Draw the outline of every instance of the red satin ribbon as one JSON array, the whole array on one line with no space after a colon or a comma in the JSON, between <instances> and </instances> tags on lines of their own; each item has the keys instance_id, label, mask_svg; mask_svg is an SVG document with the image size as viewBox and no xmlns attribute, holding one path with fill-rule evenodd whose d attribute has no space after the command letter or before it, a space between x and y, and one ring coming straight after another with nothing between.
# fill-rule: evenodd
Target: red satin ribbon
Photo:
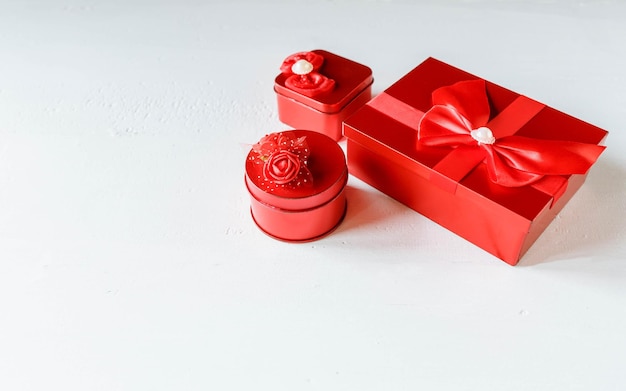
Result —
<instances>
[{"instance_id":1,"label":"red satin ribbon","mask_svg":"<svg viewBox=\"0 0 626 391\"><path fill-rule=\"evenodd\" d=\"M481 161L486 163L490 179L497 184L510 187L519 187L535 183L547 176L560 175L585 174L606 147L597 145L569 141L536 139L514 135L522 126L543 109L544 105L525 97L521 96L490 122L490 109L484 80L472 80L459 82L436 90L432 94L433 106L421 118L418 124L418 143L428 146L453 148L453 151L434 169L438 171L456 171L451 179L459 180ZM477 142L471 135L471 131L484 126L489 127L496 141L492 144ZM458 168L460 154L464 154L467 170Z\"/></svg>"}]
</instances>

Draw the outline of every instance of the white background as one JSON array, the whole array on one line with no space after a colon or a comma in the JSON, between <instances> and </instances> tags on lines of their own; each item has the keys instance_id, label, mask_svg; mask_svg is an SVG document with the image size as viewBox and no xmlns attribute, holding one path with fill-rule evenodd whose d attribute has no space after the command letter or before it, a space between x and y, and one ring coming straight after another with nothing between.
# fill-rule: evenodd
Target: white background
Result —
<instances>
[{"instance_id":1,"label":"white background","mask_svg":"<svg viewBox=\"0 0 626 391\"><path fill-rule=\"evenodd\" d=\"M226 2L196 1L5 1L0 1L0 390L623 390L626 386L626 181L626 109L626 5L616 1L472 1L456 2L362 1ZM430 55L609 130L608 149L593 168L585 184L516 268L504 263L357 180L349 178L347 220L329 237L311 244L286 244L268 238L252 224L242 170L248 146L265 134L287 128L278 122L272 82L284 57L296 51L323 48L372 67L377 94Z\"/></svg>"}]
</instances>

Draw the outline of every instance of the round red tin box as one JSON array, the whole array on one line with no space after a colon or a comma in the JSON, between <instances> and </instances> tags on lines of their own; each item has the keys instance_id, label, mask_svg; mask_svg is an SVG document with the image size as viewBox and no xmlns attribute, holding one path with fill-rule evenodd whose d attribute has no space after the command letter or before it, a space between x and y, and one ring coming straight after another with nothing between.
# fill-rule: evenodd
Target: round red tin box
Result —
<instances>
[{"instance_id":1,"label":"round red tin box","mask_svg":"<svg viewBox=\"0 0 626 391\"><path fill-rule=\"evenodd\" d=\"M327 234L339 225L345 215L346 207L345 187L348 179L348 173L343 150L334 140L322 134L307 130L295 130L269 134L255 144L247 156L245 181L251 200L251 214L258 227L267 234L277 239L294 242L315 240Z\"/></svg>"},{"instance_id":2,"label":"round red tin box","mask_svg":"<svg viewBox=\"0 0 626 391\"><path fill-rule=\"evenodd\" d=\"M280 74L275 78L274 88L277 97L278 113L280 121L296 129L310 129L324 134L336 141L342 139L342 122L371 99L371 88L373 81L372 71L369 67L329 52L322 50L314 50L309 52L302 52L291 55L283 63Z\"/></svg>"}]
</instances>

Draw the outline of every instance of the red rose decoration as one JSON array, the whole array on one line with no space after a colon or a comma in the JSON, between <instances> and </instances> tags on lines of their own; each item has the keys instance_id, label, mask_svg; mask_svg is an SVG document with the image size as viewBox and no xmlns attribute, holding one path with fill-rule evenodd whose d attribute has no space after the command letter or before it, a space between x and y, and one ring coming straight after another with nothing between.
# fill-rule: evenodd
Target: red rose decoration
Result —
<instances>
[{"instance_id":1,"label":"red rose decoration","mask_svg":"<svg viewBox=\"0 0 626 391\"><path fill-rule=\"evenodd\" d=\"M335 85L335 81L317 72L322 65L324 60L323 56L313 52L300 52L287 57L283 62L280 68L282 73L289 76L285 79L285 86L306 96L313 97L327 93L333 89Z\"/></svg>"},{"instance_id":2,"label":"red rose decoration","mask_svg":"<svg viewBox=\"0 0 626 391\"><path fill-rule=\"evenodd\" d=\"M271 154L269 158L265 163L264 168L264 174L266 178L273 180L276 184L281 185L286 184L294 180L298 176L301 166L301 165L298 155L288 151L278 151Z\"/></svg>"},{"instance_id":3,"label":"red rose decoration","mask_svg":"<svg viewBox=\"0 0 626 391\"><path fill-rule=\"evenodd\" d=\"M293 187L308 186L312 184L312 176L310 171L307 166L308 160L310 153L305 137L296 138L291 132L283 132L279 133L274 133L264 136L259 142L252 146L252 150L256 152L257 156L252 158L262 165L262 175L266 181L265 186L269 189L288 186Z\"/></svg>"}]
</instances>

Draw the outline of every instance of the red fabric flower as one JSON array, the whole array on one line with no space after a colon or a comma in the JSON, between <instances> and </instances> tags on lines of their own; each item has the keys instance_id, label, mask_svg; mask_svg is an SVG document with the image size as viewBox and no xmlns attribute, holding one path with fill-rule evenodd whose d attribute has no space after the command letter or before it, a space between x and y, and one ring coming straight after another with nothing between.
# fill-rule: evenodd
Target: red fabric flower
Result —
<instances>
[{"instance_id":1,"label":"red fabric flower","mask_svg":"<svg viewBox=\"0 0 626 391\"><path fill-rule=\"evenodd\" d=\"M286 75L285 86L306 96L313 97L321 95L329 92L335 87L335 81L317 72L323 64L324 58L319 54L312 52L299 52L288 57L284 60L280 68L282 73Z\"/></svg>"},{"instance_id":2,"label":"red fabric flower","mask_svg":"<svg viewBox=\"0 0 626 391\"><path fill-rule=\"evenodd\" d=\"M257 154L256 158L263 165L262 170L263 177L267 181L266 185L270 190L272 187L287 186L298 187L311 185L313 180L312 175L307 166L310 151L305 137L296 137L290 132L279 132L270 134L265 136L256 144L251 147Z\"/></svg>"},{"instance_id":3,"label":"red fabric flower","mask_svg":"<svg viewBox=\"0 0 626 391\"><path fill-rule=\"evenodd\" d=\"M279 185L284 185L294 180L297 176L301 168L301 163L299 157L294 153L284 150L280 150L271 154L265 163L263 173L266 178L272 180Z\"/></svg>"}]
</instances>

